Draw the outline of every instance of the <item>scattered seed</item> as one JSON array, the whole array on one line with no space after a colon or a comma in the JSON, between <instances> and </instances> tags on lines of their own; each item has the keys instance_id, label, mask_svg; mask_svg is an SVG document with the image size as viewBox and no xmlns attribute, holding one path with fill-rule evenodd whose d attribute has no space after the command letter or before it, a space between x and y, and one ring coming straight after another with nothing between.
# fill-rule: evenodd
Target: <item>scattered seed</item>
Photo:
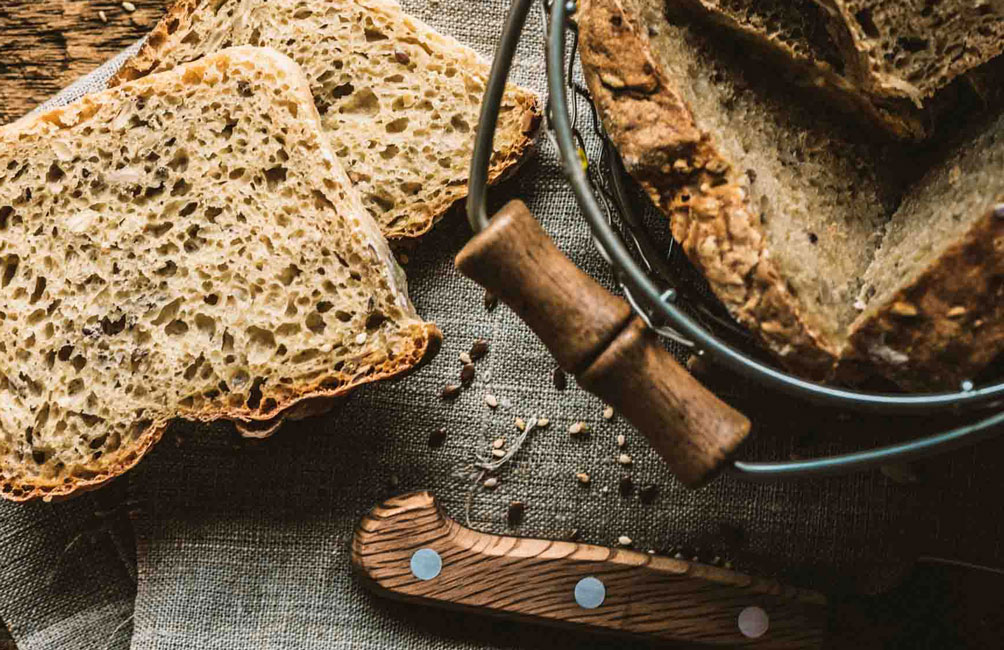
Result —
<instances>
[{"instance_id":1,"label":"scattered seed","mask_svg":"<svg viewBox=\"0 0 1004 650\"><path fill-rule=\"evenodd\" d=\"M470 358L474 361L477 361L485 357L488 353L490 348L487 340L483 339L477 339L473 344L469 353Z\"/></svg>"},{"instance_id":2,"label":"scattered seed","mask_svg":"<svg viewBox=\"0 0 1004 650\"><path fill-rule=\"evenodd\" d=\"M497 408L498 404L498 400L494 395L490 394L486 394L484 398L485 403L491 408Z\"/></svg>"},{"instance_id":3,"label":"scattered seed","mask_svg":"<svg viewBox=\"0 0 1004 650\"><path fill-rule=\"evenodd\" d=\"M498 298L493 293L486 291L483 300L485 309L490 312L494 310L498 303Z\"/></svg>"},{"instance_id":4,"label":"scattered seed","mask_svg":"<svg viewBox=\"0 0 1004 650\"><path fill-rule=\"evenodd\" d=\"M475 367L473 363L468 363L462 367L460 375L461 383L464 385L468 385L473 382L475 375Z\"/></svg>"},{"instance_id":5,"label":"scattered seed","mask_svg":"<svg viewBox=\"0 0 1004 650\"><path fill-rule=\"evenodd\" d=\"M579 538L579 533L578 529L572 529L565 534L564 539L567 541L575 541Z\"/></svg>"},{"instance_id":6,"label":"scattered seed","mask_svg":"<svg viewBox=\"0 0 1004 650\"><path fill-rule=\"evenodd\" d=\"M122 8L127 12L133 12L137 9L134 3L127 1L121 3Z\"/></svg>"},{"instance_id":7,"label":"scattered seed","mask_svg":"<svg viewBox=\"0 0 1004 650\"><path fill-rule=\"evenodd\" d=\"M496 458L501 458L505 457L507 452L503 449L493 449L492 451L492 455Z\"/></svg>"},{"instance_id":8,"label":"scattered seed","mask_svg":"<svg viewBox=\"0 0 1004 650\"><path fill-rule=\"evenodd\" d=\"M648 505L654 503L659 494L659 489L658 485L652 484L642 488L639 493L639 498L642 503Z\"/></svg>"},{"instance_id":9,"label":"scattered seed","mask_svg":"<svg viewBox=\"0 0 1004 650\"><path fill-rule=\"evenodd\" d=\"M461 352L459 355L459 359L463 365L471 364L473 361L469 353L465 352Z\"/></svg>"},{"instance_id":10,"label":"scattered seed","mask_svg":"<svg viewBox=\"0 0 1004 650\"><path fill-rule=\"evenodd\" d=\"M500 449L504 446L505 442L504 438L498 438L493 441L492 445L493 449Z\"/></svg>"},{"instance_id":11,"label":"scattered seed","mask_svg":"<svg viewBox=\"0 0 1004 650\"><path fill-rule=\"evenodd\" d=\"M650 549L646 552L650 555L656 555L657 553L656 549Z\"/></svg>"},{"instance_id":12,"label":"scattered seed","mask_svg":"<svg viewBox=\"0 0 1004 650\"><path fill-rule=\"evenodd\" d=\"M399 260L402 265L406 265L409 263L410 259L408 255L403 253L399 256Z\"/></svg>"},{"instance_id":13,"label":"scattered seed","mask_svg":"<svg viewBox=\"0 0 1004 650\"><path fill-rule=\"evenodd\" d=\"M108 21L107 14L102 10L101 10L97 12L100 19L103 23L107 23Z\"/></svg>"},{"instance_id":14,"label":"scattered seed","mask_svg":"<svg viewBox=\"0 0 1004 650\"><path fill-rule=\"evenodd\" d=\"M406 53L402 51L395 51L394 55L397 62L403 65L407 65L410 61L410 56Z\"/></svg>"},{"instance_id":15,"label":"scattered seed","mask_svg":"<svg viewBox=\"0 0 1004 650\"><path fill-rule=\"evenodd\" d=\"M711 564L716 565L716 566L721 564L721 560L720 556L716 556L711 560Z\"/></svg>"},{"instance_id":16,"label":"scattered seed","mask_svg":"<svg viewBox=\"0 0 1004 650\"><path fill-rule=\"evenodd\" d=\"M355 337L355 341L357 345L364 345L367 339L367 335L365 332L361 332Z\"/></svg>"},{"instance_id":17,"label":"scattered seed","mask_svg":"<svg viewBox=\"0 0 1004 650\"><path fill-rule=\"evenodd\" d=\"M547 418L541 418L537 420L537 427L540 428L545 428L549 427L550 423L549 419Z\"/></svg>"},{"instance_id":18,"label":"scattered seed","mask_svg":"<svg viewBox=\"0 0 1004 650\"><path fill-rule=\"evenodd\" d=\"M623 448L626 444L626 436L623 434L619 434L617 437L616 441L618 447Z\"/></svg>"},{"instance_id":19,"label":"scattered seed","mask_svg":"<svg viewBox=\"0 0 1004 650\"><path fill-rule=\"evenodd\" d=\"M588 485L591 479L588 473L582 472L578 472L575 476L579 483L583 485Z\"/></svg>"},{"instance_id":20,"label":"scattered seed","mask_svg":"<svg viewBox=\"0 0 1004 650\"><path fill-rule=\"evenodd\" d=\"M514 421L515 427L520 431L525 431L527 424L522 418L518 417Z\"/></svg>"},{"instance_id":21,"label":"scattered seed","mask_svg":"<svg viewBox=\"0 0 1004 650\"><path fill-rule=\"evenodd\" d=\"M967 312L966 307L962 306L955 306L950 309L947 314L948 318L958 318L964 316Z\"/></svg>"},{"instance_id":22,"label":"scattered seed","mask_svg":"<svg viewBox=\"0 0 1004 650\"><path fill-rule=\"evenodd\" d=\"M552 376L553 384L556 389L563 392L567 387L567 374L559 367L554 369Z\"/></svg>"},{"instance_id":23,"label":"scattered seed","mask_svg":"<svg viewBox=\"0 0 1004 650\"><path fill-rule=\"evenodd\" d=\"M518 501L514 501L510 503L507 514L507 522L510 527L514 527L521 524L523 520L525 511L525 503Z\"/></svg>"},{"instance_id":24,"label":"scattered seed","mask_svg":"<svg viewBox=\"0 0 1004 650\"><path fill-rule=\"evenodd\" d=\"M602 415L605 420L611 420L614 415L614 408L611 406L606 406L603 411Z\"/></svg>"},{"instance_id":25,"label":"scattered seed","mask_svg":"<svg viewBox=\"0 0 1004 650\"><path fill-rule=\"evenodd\" d=\"M445 428L438 428L429 435L428 444L431 447L436 448L443 445L447 436L447 432Z\"/></svg>"},{"instance_id":26,"label":"scattered seed","mask_svg":"<svg viewBox=\"0 0 1004 650\"><path fill-rule=\"evenodd\" d=\"M633 492L634 488L633 482L630 476L624 476L620 480L618 486L620 495L625 498L630 496Z\"/></svg>"},{"instance_id":27,"label":"scattered seed","mask_svg":"<svg viewBox=\"0 0 1004 650\"><path fill-rule=\"evenodd\" d=\"M633 462L632 458L628 454L622 453L617 457L617 462L625 466L630 466Z\"/></svg>"},{"instance_id":28,"label":"scattered seed","mask_svg":"<svg viewBox=\"0 0 1004 650\"><path fill-rule=\"evenodd\" d=\"M489 477L483 481L483 487L491 489L497 486L499 481L497 477Z\"/></svg>"},{"instance_id":29,"label":"scattered seed","mask_svg":"<svg viewBox=\"0 0 1004 650\"><path fill-rule=\"evenodd\" d=\"M388 482L390 487L395 489L400 485L400 480L397 474L391 474Z\"/></svg>"},{"instance_id":30,"label":"scattered seed","mask_svg":"<svg viewBox=\"0 0 1004 650\"><path fill-rule=\"evenodd\" d=\"M633 540L629 537L625 535L621 535L623 536L618 537L618 544L624 547L629 547L633 544Z\"/></svg>"},{"instance_id":31,"label":"scattered seed","mask_svg":"<svg viewBox=\"0 0 1004 650\"><path fill-rule=\"evenodd\" d=\"M673 557L676 559L681 560L685 559L684 558L684 554L683 556L682 552L676 552Z\"/></svg>"},{"instance_id":32,"label":"scattered seed","mask_svg":"<svg viewBox=\"0 0 1004 650\"><path fill-rule=\"evenodd\" d=\"M586 422L579 421L572 424L568 427L568 433L573 436L581 435L586 429Z\"/></svg>"},{"instance_id":33,"label":"scattered seed","mask_svg":"<svg viewBox=\"0 0 1004 650\"><path fill-rule=\"evenodd\" d=\"M906 318L911 318L917 316L919 312L916 306L908 302L902 301L896 301L890 308L890 312L898 316Z\"/></svg>"},{"instance_id":34,"label":"scattered seed","mask_svg":"<svg viewBox=\"0 0 1004 650\"><path fill-rule=\"evenodd\" d=\"M458 397L461 391L461 386L454 384L447 384L442 390L440 395L441 399L446 400L452 400Z\"/></svg>"}]
</instances>

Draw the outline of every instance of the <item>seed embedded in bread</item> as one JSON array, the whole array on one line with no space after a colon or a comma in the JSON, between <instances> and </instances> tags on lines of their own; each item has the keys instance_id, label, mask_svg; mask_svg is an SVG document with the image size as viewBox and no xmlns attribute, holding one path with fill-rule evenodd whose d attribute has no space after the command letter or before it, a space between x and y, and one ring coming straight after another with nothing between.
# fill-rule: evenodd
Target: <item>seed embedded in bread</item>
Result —
<instances>
[{"instance_id":1,"label":"seed embedded in bread","mask_svg":"<svg viewBox=\"0 0 1004 650\"><path fill-rule=\"evenodd\" d=\"M324 137L307 83L295 63L270 49L235 47L172 71L84 98L68 106L26 118L0 130L0 491L8 499L51 498L103 483L138 463L172 419L260 421L264 427L363 384L409 371L438 349L439 331L419 319L407 297L404 280L374 222L367 215Z\"/></svg>"},{"instance_id":2,"label":"seed embedded in bread","mask_svg":"<svg viewBox=\"0 0 1004 650\"><path fill-rule=\"evenodd\" d=\"M171 68L218 50L223 44L271 46L299 63L310 82L316 104L333 150L343 161L368 210L389 239L421 237L457 201L466 196L470 158L489 66L476 52L407 15L394 0L228 0L179 0L155 29L142 49L111 79L114 84ZM529 150L539 122L539 104L534 92L509 85L504 94L488 178L493 183L513 171Z\"/></svg>"}]
</instances>

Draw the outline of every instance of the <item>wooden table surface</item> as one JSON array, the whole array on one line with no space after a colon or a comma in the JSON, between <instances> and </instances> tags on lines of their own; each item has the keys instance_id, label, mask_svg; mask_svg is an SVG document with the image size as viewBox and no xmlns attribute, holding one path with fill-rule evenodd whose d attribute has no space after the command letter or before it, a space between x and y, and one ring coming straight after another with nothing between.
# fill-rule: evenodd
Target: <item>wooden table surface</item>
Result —
<instances>
[{"instance_id":1,"label":"wooden table surface","mask_svg":"<svg viewBox=\"0 0 1004 650\"><path fill-rule=\"evenodd\" d=\"M0 0L0 125L20 117L78 78L91 71L142 36L160 19L171 0L131 0L136 10L129 12L116 0Z\"/></svg>"}]
</instances>

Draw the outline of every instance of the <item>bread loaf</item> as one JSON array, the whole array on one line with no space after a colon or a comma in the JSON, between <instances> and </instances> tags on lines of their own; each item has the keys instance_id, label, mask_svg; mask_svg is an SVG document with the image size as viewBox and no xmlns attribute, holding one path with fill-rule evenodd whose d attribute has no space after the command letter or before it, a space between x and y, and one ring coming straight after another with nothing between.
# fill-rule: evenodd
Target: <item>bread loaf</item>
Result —
<instances>
[{"instance_id":1,"label":"bread loaf","mask_svg":"<svg viewBox=\"0 0 1004 650\"><path fill-rule=\"evenodd\" d=\"M808 104L795 90L743 65L742 47L711 38L688 25L667 20L661 0L583 0L579 15L582 59L590 89L608 131L629 170L670 220L673 234L735 318L752 330L786 366L810 378L851 380L878 373L910 388L955 388L962 379L972 377L1004 347L1001 300L1004 283L1004 219L1004 122L1000 119L984 126L942 157L919 181L908 186L896 172L907 165L897 152L857 142L842 120L821 106Z\"/></svg>"},{"instance_id":2,"label":"bread loaf","mask_svg":"<svg viewBox=\"0 0 1004 650\"><path fill-rule=\"evenodd\" d=\"M440 332L417 316L407 296L404 278L372 218L366 213L323 133L307 80L293 61L269 49L242 47L222 51L176 69L86 97L65 107L29 117L0 130L0 492L7 499L53 498L99 485L135 465L174 419L270 422L311 400L341 395L360 385L411 371L438 349Z\"/></svg>"},{"instance_id":3,"label":"bread loaf","mask_svg":"<svg viewBox=\"0 0 1004 650\"><path fill-rule=\"evenodd\" d=\"M489 67L474 51L405 14L394 0L318 0L308 3L297 0L178 0L136 56L128 61L111 83L119 83L191 61L228 45L270 46L294 59L304 69L332 149L343 162L367 209L390 240L422 236L458 200L465 197L474 137ZM509 85L503 99L489 176L493 183L512 171L527 154L539 121L539 105L533 92Z\"/></svg>"}]
</instances>

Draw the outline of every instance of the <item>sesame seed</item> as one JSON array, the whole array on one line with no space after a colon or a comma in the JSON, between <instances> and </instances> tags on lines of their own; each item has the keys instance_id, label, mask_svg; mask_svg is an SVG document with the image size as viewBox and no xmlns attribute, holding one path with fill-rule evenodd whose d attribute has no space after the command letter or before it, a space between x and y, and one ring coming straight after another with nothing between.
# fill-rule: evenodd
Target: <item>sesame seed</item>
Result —
<instances>
[{"instance_id":1,"label":"sesame seed","mask_svg":"<svg viewBox=\"0 0 1004 650\"><path fill-rule=\"evenodd\" d=\"M459 355L459 359L463 365L469 364L473 362L471 357L469 353L465 352L461 352Z\"/></svg>"},{"instance_id":2,"label":"sesame seed","mask_svg":"<svg viewBox=\"0 0 1004 650\"><path fill-rule=\"evenodd\" d=\"M586 423L581 421L571 424L568 428L568 433L573 436L581 435L586 429Z\"/></svg>"},{"instance_id":3,"label":"sesame seed","mask_svg":"<svg viewBox=\"0 0 1004 650\"><path fill-rule=\"evenodd\" d=\"M505 442L506 441L502 438L498 438L493 441L492 445L493 449L500 449L504 446Z\"/></svg>"},{"instance_id":4,"label":"sesame seed","mask_svg":"<svg viewBox=\"0 0 1004 650\"><path fill-rule=\"evenodd\" d=\"M104 10L100 10L98 13L99 18L102 22L107 23L108 21L107 15Z\"/></svg>"},{"instance_id":5,"label":"sesame seed","mask_svg":"<svg viewBox=\"0 0 1004 650\"><path fill-rule=\"evenodd\" d=\"M367 335L365 332L361 332L355 337L355 341L357 345L361 345L365 344L367 339Z\"/></svg>"},{"instance_id":6,"label":"sesame seed","mask_svg":"<svg viewBox=\"0 0 1004 650\"><path fill-rule=\"evenodd\" d=\"M548 418L539 418L537 421L537 427L540 428L547 428L550 424L550 422Z\"/></svg>"},{"instance_id":7,"label":"sesame seed","mask_svg":"<svg viewBox=\"0 0 1004 650\"><path fill-rule=\"evenodd\" d=\"M633 462L632 458L627 454L622 453L618 457L616 461L622 465L628 466L632 464Z\"/></svg>"},{"instance_id":8,"label":"sesame seed","mask_svg":"<svg viewBox=\"0 0 1004 650\"><path fill-rule=\"evenodd\" d=\"M611 420L614 415L614 408L611 406L606 406L603 411L602 415L605 420Z\"/></svg>"},{"instance_id":9,"label":"sesame seed","mask_svg":"<svg viewBox=\"0 0 1004 650\"><path fill-rule=\"evenodd\" d=\"M625 535L621 535L617 540L619 545L625 547L629 547L633 544L633 540L629 537Z\"/></svg>"},{"instance_id":10,"label":"sesame seed","mask_svg":"<svg viewBox=\"0 0 1004 650\"><path fill-rule=\"evenodd\" d=\"M589 484L591 479L588 473L582 472L578 472L575 476L579 483L585 485Z\"/></svg>"},{"instance_id":11,"label":"sesame seed","mask_svg":"<svg viewBox=\"0 0 1004 650\"><path fill-rule=\"evenodd\" d=\"M503 449L493 449L492 451L492 455L496 458L501 458L505 457L507 452Z\"/></svg>"},{"instance_id":12,"label":"sesame seed","mask_svg":"<svg viewBox=\"0 0 1004 650\"><path fill-rule=\"evenodd\" d=\"M497 486L499 481L497 477L489 477L483 481L483 486L486 488L493 488Z\"/></svg>"},{"instance_id":13,"label":"sesame seed","mask_svg":"<svg viewBox=\"0 0 1004 650\"><path fill-rule=\"evenodd\" d=\"M485 403L491 408L497 408L498 404L498 400L494 395L490 394L486 394L484 398Z\"/></svg>"},{"instance_id":14,"label":"sesame seed","mask_svg":"<svg viewBox=\"0 0 1004 650\"><path fill-rule=\"evenodd\" d=\"M617 446L621 448L623 448L626 444L626 436L623 434L619 434L616 439Z\"/></svg>"},{"instance_id":15,"label":"sesame seed","mask_svg":"<svg viewBox=\"0 0 1004 650\"><path fill-rule=\"evenodd\" d=\"M521 417L516 417L514 423L515 427L520 431L525 431L527 426L525 421Z\"/></svg>"},{"instance_id":16,"label":"sesame seed","mask_svg":"<svg viewBox=\"0 0 1004 650\"><path fill-rule=\"evenodd\" d=\"M128 12L133 12L137 9L134 3L127 1L125 1L120 4L124 10Z\"/></svg>"}]
</instances>

